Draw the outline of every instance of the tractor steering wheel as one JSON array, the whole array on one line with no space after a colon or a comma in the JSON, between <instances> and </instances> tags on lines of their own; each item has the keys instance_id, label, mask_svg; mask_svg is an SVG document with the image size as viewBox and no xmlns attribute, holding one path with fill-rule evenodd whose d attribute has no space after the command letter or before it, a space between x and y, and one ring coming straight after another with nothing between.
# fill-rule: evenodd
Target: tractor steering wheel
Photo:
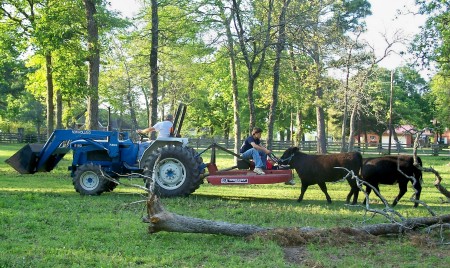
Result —
<instances>
[{"instance_id":1,"label":"tractor steering wheel","mask_svg":"<svg viewBox=\"0 0 450 268\"><path fill-rule=\"evenodd\" d=\"M139 141L141 141L141 142L145 140L143 139L147 139L149 138L148 135L139 131L136 131L136 133L137 133L139 137Z\"/></svg>"}]
</instances>

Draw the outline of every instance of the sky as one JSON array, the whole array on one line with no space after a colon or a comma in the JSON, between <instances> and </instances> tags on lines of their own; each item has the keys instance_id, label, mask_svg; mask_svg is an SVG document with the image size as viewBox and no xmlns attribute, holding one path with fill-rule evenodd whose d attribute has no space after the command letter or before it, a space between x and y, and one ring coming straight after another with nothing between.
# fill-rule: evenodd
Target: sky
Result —
<instances>
[{"instance_id":1,"label":"sky","mask_svg":"<svg viewBox=\"0 0 450 268\"><path fill-rule=\"evenodd\" d=\"M391 38L397 32L407 39L407 44L413 40L414 35L420 33L420 26L424 26L426 18L423 16L415 15L410 12L406 15L407 11L412 11L416 13L417 9L414 4L415 0L370 0L372 11L372 15L367 18L366 20L368 32L364 36L367 41L378 49L378 55L382 55L382 50L386 47L383 38L383 34ZM409 56L402 57L399 55L394 53L387 59L381 62L380 65L389 69L391 69L406 64ZM402 51L407 52L407 45L398 45L394 47L397 52ZM403 13L403 15L398 15L398 9Z\"/></svg>"},{"instance_id":2,"label":"sky","mask_svg":"<svg viewBox=\"0 0 450 268\"><path fill-rule=\"evenodd\" d=\"M398 15L398 9L404 13L417 10L414 5L415 0L369 0L372 7L372 15L367 17L366 21L368 30L363 36L375 49L377 56L381 56L385 47L383 36L384 35L391 39L396 32L401 33L402 37L411 41L414 35L420 32L420 26L424 25L425 21L425 17L410 13L406 15ZM398 52L392 54L387 58L382 61L379 65L388 69L393 69L406 64L411 55L401 56L397 53L401 51L407 52L407 46L398 44L393 48ZM121 12L125 17L132 17L137 12L139 0L110 0L111 8Z\"/></svg>"}]
</instances>

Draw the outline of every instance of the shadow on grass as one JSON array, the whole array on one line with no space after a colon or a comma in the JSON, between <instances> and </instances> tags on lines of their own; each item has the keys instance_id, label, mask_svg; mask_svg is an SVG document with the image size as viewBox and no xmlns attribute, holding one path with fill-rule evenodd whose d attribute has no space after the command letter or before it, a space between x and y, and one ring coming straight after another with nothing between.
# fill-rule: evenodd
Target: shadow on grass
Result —
<instances>
[{"instance_id":1,"label":"shadow on grass","mask_svg":"<svg viewBox=\"0 0 450 268\"><path fill-rule=\"evenodd\" d=\"M352 207L347 205L345 201L338 200L334 201L330 204L325 200L308 200L306 199L300 202L297 202L297 199L283 198L277 197L279 198L262 197L252 196L226 195L212 194L196 193L190 196L190 197L200 201L209 201L213 200L230 201L250 202L261 202L274 203L293 206L320 206L333 208Z\"/></svg>"}]
</instances>

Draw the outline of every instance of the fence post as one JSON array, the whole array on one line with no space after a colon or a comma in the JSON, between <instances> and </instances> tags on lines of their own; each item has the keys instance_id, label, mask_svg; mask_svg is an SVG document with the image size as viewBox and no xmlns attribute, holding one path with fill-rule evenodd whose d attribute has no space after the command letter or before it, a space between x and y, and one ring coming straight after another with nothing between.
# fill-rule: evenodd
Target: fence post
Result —
<instances>
[{"instance_id":1,"label":"fence post","mask_svg":"<svg viewBox=\"0 0 450 268\"><path fill-rule=\"evenodd\" d=\"M440 147L439 144L431 144L432 155L434 156L438 156L439 155L439 151Z\"/></svg>"},{"instance_id":2,"label":"fence post","mask_svg":"<svg viewBox=\"0 0 450 268\"><path fill-rule=\"evenodd\" d=\"M18 143L22 143L23 142L24 134L24 128L18 128L18 134L17 139Z\"/></svg>"}]
</instances>

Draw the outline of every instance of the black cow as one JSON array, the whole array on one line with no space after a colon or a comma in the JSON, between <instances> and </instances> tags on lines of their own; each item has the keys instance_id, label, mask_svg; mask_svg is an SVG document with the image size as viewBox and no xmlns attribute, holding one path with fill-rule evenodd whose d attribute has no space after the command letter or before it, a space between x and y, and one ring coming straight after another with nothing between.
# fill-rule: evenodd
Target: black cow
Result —
<instances>
[{"instance_id":1,"label":"black cow","mask_svg":"<svg viewBox=\"0 0 450 268\"><path fill-rule=\"evenodd\" d=\"M360 153L356 152L325 155L310 155L300 152L298 147L291 147L284 152L280 160L280 164L290 165L290 167L295 169L302 183L300 196L297 201L301 202L308 186L318 184L321 189L324 193L328 202L331 203L331 198L327 192L327 188L325 182L332 182L337 181L347 176L348 172L347 170L335 168L338 167L342 167L347 169L353 171L355 175L359 175L362 165L362 157ZM355 195L352 204L356 204L358 196L359 190L354 179L353 180L349 174L347 180L351 187L351 189L346 201L349 203L351 195Z\"/></svg>"},{"instance_id":2,"label":"black cow","mask_svg":"<svg viewBox=\"0 0 450 268\"><path fill-rule=\"evenodd\" d=\"M399 155L397 156L386 156L374 158L368 158L363 160L363 165L361 175L363 180L370 184L379 191L379 184L387 184L392 185L398 182L399 188L399 193L393 202L392 206L395 206L401 198L407 191L407 185L410 180L417 192L416 199L419 200L422 188L421 184L422 180L422 174L421 170L414 166L414 159L412 156L404 155ZM415 182L397 170L399 165L401 171L407 175L415 177ZM372 189L370 187L366 187L367 194L370 194ZM419 156L417 159L421 167L422 166L422 162ZM418 203L414 203L414 207L418 207Z\"/></svg>"}]
</instances>

